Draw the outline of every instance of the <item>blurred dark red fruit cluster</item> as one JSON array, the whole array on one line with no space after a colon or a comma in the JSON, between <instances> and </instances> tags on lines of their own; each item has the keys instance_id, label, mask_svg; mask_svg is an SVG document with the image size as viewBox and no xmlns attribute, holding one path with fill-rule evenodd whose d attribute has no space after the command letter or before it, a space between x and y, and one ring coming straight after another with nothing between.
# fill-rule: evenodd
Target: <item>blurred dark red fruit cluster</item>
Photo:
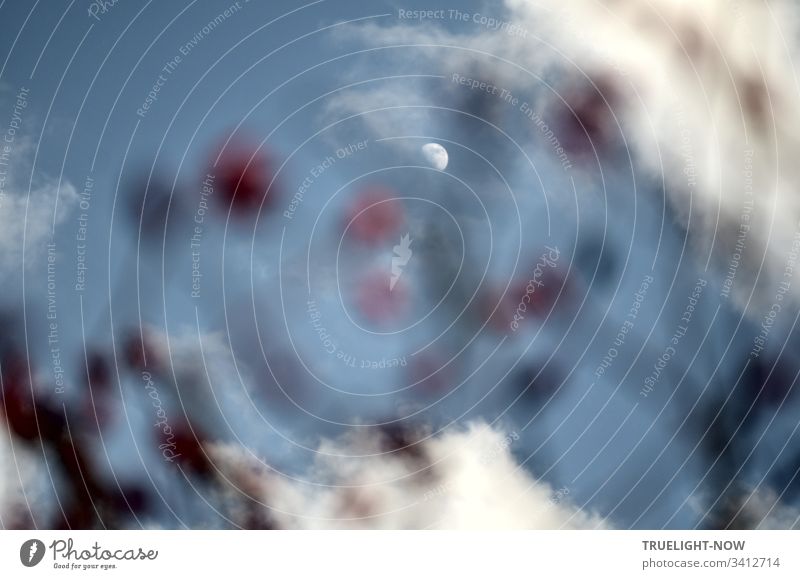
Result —
<instances>
[{"instance_id":1,"label":"blurred dark red fruit cluster","mask_svg":"<svg viewBox=\"0 0 800 579\"><path fill-rule=\"evenodd\" d=\"M232 212L243 215L248 215L274 205L276 200L275 165L274 155L244 137L234 137L217 150L208 173L214 177L215 196L225 209L230 208Z\"/></svg>"},{"instance_id":2,"label":"blurred dark red fruit cluster","mask_svg":"<svg viewBox=\"0 0 800 579\"><path fill-rule=\"evenodd\" d=\"M212 471L212 465L205 450L203 441L205 436L195 428L194 429L187 423L176 424L172 431L171 435L167 435L162 432L160 447L164 450L169 449L170 462L176 462L184 468L197 475L208 476Z\"/></svg>"},{"instance_id":3,"label":"blurred dark red fruit cluster","mask_svg":"<svg viewBox=\"0 0 800 579\"><path fill-rule=\"evenodd\" d=\"M598 78L580 84L564 91L565 103L558 102L556 134L565 150L572 154L593 156L595 150L600 152L609 145L617 123L614 110L619 104L619 91L610 79Z\"/></svg>"},{"instance_id":4,"label":"blurred dark red fruit cluster","mask_svg":"<svg viewBox=\"0 0 800 579\"><path fill-rule=\"evenodd\" d=\"M534 287L529 279L514 279L503 294L503 288L498 286L488 289L484 294L482 301L483 314L489 321L488 326L494 330L502 332L510 329L520 327L547 316L554 307L559 299L568 300L567 290L564 286L566 282L559 270L547 268L538 281L542 284Z\"/></svg>"}]
</instances>

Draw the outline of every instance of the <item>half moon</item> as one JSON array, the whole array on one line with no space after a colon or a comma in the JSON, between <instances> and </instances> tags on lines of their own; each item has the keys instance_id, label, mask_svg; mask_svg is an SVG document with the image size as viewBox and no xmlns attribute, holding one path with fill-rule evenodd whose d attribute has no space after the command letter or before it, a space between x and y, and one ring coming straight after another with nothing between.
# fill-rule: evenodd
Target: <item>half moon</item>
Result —
<instances>
[{"instance_id":1,"label":"half moon","mask_svg":"<svg viewBox=\"0 0 800 579\"><path fill-rule=\"evenodd\" d=\"M447 150L441 145L437 143L428 143L423 145L421 150L427 162L434 168L440 171L446 170L449 160L449 156Z\"/></svg>"}]
</instances>

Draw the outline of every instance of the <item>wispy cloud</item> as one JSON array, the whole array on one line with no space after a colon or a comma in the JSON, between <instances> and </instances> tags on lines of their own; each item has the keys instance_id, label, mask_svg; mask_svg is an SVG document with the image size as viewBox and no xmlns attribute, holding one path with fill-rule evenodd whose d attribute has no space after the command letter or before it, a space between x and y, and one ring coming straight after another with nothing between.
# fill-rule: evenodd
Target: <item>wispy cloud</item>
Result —
<instances>
[{"instance_id":1,"label":"wispy cloud","mask_svg":"<svg viewBox=\"0 0 800 579\"><path fill-rule=\"evenodd\" d=\"M564 3L553 0L507 0L499 16L531 33L510 35L476 26L472 32L454 33L435 23L400 22L388 26L376 24L354 25L338 32L352 41L417 46L399 51L410 70L425 70L435 74L475 71L482 79L521 94L533 92L536 108L569 116L576 109L574 85L595 87L608 125L616 140L628 148L637 169L664 183L674 216L688 229L698 263L703 267L707 260L722 275L735 269L732 298L758 317L772 301L800 224L800 199L796 194L800 168L793 160L800 151L800 105L795 63L797 19L790 3L665 0L645 3L633 0L600 3L589 0ZM360 112L384 103L399 103L405 93L361 86L336 106ZM389 117L371 123L375 134L386 135L396 129ZM630 171L626 163L618 163L618 171ZM793 284L792 294L798 295L800 284Z\"/></svg>"},{"instance_id":2,"label":"wispy cloud","mask_svg":"<svg viewBox=\"0 0 800 579\"><path fill-rule=\"evenodd\" d=\"M13 146L9 146L8 158L12 164L4 168L0 200L0 266L7 271L18 271L24 262L27 268L40 262L41 257L47 253L46 244L53 240L54 231L71 213L78 203L78 194L74 186L66 179L59 180L36 171L31 175L35 144L31 137L22 135L15 138Z\"/></svg>"}]
</instances>

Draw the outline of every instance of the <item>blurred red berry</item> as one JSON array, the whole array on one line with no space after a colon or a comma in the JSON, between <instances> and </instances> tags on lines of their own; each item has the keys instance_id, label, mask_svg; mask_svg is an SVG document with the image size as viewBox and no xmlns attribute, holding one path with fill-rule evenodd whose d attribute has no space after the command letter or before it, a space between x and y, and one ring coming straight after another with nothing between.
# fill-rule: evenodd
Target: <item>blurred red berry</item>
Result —
<instances>
[{"instance_id":1,"label":"blurred red berry","mask_svg":"<svg viewBox=\"0 0 800 579\"><path fill-rule=\"evenodd\" d=\"M378 187L373 187L365 190L360 193L347 211L345 225L347 235L362 243L371 245L387 241L400 234L400 228L405 221L402 204L393 193L384 188Z\"/></svg>"},{"instance_id":2,"label":"blurred red berry","mask_svg":"<svg viewBox=\"0 0 800 579\"><path fill-rule=\"evenodd\" d=\"M224 208L230 208L238 214L251 214L263 207L267 208L274 204L276 187L273 181L275 169L271 154L242 138L230 140L219 153L208 172L212 178L208 181L213 189L214 195Z\"/></svg>"},{"instance_id":3,"label":"blurred red berry","mask_svg":"<svg viewBox=\"0 0 800 579\"><path fill-rule=\"evenodd\" d=\"M195 474L206 476L211 474L212 467L203 445L203 436L195 427L193 431L186 422L178 425L166 432L162 429L160 433L160 449L168 461L179 464L185 469Z\"/></svg>"},{"instance_id":4,"label":"blurred red berry","mask_svg":"<svg viewBox=\"0 0 800 579\"><path fill-rule=\"evenodd\" d=\"M94 351L87 354L86 362L87 374L87 382L94 392L106 391L110 387L111 381L111 369L108 359L101 353Z\"/></svg>"},{"instance_id":5,"label":"blurred red berry","mask_svg":"<svg viewBox=\"0 0 800 579\"><path fill-rule=\"evenodd\" d=\"M357 304L362 315L371 322L380 324L392 321L397 319L407 312L409 304L408 288L402 281L396 282L393 288L390 286L391 278L389 271L374 271L367 274L361 281L357 290Z\"/></svg>"},{"instance_id":6,"label":"blurred red berry","mask_svg":"<svg viewBox=\"0 0 800 579\"><path fill-rule=\"evenodd\" d=\"M22 358L16 356L7 358L3 365L3 372L2 405L8 425L15 434L25 440L32 441L42 438L46 440L55 440L63 433L63 417L57 411L52 410L40 401L36 399L28 377L26 364Z\"/></svg>"},{"instance_id":7,"label":"blurred red berry","mask_svg":"<svg viewBox=\"0 0 800 579\"><path fill-rule=\"evenodd\" d=\"M445 360L437 356L423 352L417 355L413 356L409 362L408 369L410 384L413 384L414 392L424 395L432 395L444 393L450 388L450 368L445 366Z\"/></svg>"},{"instance_id":8,"label":"blurred red berry","mask_svg":"<svg viewBox=\"0 0 800 579\"><path fill-rule=\"evenodd\" d=\"M515 330L519 327L536 319L547 316L556 304L560 293L562 298L567 299L566 290L561 291L566 281L557 267L538 267L534 266L528 269L529 278L521 277L513 280L503 294L503 287L496 286L486 291L481 301L483 315L489 318L489 327L497 331Z\"/></svg>"},{"instance_id":9,"label":"blurred red berry","mask_svg":"<svg viewBox=\"0 0 800 579\"><path fill-rule=\"evenodd\" d=\"M558 103L558 113L554 117L558 119L555 129L564 149L573 154L580 155L593 156L595 148L600 152L611 143L616 124L614 108L620 100L618 89L608 78L594 79L594 84L584 84L564 91L566 103Z\"/></svg>"},{"instance_id":10,"label":"blurred red berry","mask_svg":"<svg viewBox=\"0 0 800 579\"><path fill-rule=\"evenodd\" d=\"M155 348L154 341L147 330L133 330L128 333L124 340L123 352L124 358L129 367L141 371L149 370L157 372L161 367L161 360L159 354Z\"/></svg>"}]
</instances>

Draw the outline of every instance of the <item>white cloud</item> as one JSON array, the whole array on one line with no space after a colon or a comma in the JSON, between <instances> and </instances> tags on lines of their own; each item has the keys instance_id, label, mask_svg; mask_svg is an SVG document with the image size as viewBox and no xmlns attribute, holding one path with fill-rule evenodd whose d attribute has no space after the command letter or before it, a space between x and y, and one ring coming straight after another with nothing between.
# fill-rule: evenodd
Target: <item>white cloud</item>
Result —
<instances>
[{"instance_id":1,"label":"white cloud","mask_svg":"<svg viewBox=\"0 0 800 579\"><path fill-rule=\"evenodd\" d=\"M48 181L40 184L31 190L30 195L7 195L0 206L0 261L5 267L18 267L22 264L23 240L23 229L25 233L25 254L26 266L37 262L46 252L45 245L53 239L53 227L63 222L77 202L78 196L74 187L69 182L63 182L59 188L56 182ZM58 206L56 209L56 198L58 198Z\"/></svg>"},{"instance_id":2,"label":"white cloud","mask_svg":"<svg viewBox=\"0 0 800 579\"><path fill-rule=\"evenodd\" d=\"M387 452L374 432L357 430L337 440L324 441L319 448L316 460L301 482L277 475L257 463L240 447L224 444L211 445L210 454L216 465L231 483L253 495L272 509L270 515L278 527L308 529L331 528L415 529L426 528L457 529L514 529L595 528L607 526L599 516L579 511L546 483L537 479L516 464L509 450L508 438L484 424L473 424L465 429L452 431L420 442L413 452Z\"/></svg>"},{"instance_id":3,"label":"white cloud","mask_svg":"<svg viewBox=\"0 0 800 579\"><path fill-rule=\"evenodd\" d=\"M64 221L78 203L78 194L74 186L65 178L61 181L36 173L31 181L30 167L35 145L30 137L18 136L8 155L13 164L7 175L3 173L0 185L0 267L17 271L22 266L24 257L26 268L41 263L41 258L47 253L46 244L52 241L56 227ZM23 234L25 240L23 249Z\"/></svg>"},{"instance_id":4,"label":"white cloud","mask_svg":"<svg viewBox=\"0 0 800 579\"><path fill-rule=\"evenodd\" d=\"M781 502L780 497L771 489L757 489L752 492L744 503L743 514L755 522L755 529L767 529L780 530L800 528L800 510L796 507Z\"/></svg>"}]
</instances>

